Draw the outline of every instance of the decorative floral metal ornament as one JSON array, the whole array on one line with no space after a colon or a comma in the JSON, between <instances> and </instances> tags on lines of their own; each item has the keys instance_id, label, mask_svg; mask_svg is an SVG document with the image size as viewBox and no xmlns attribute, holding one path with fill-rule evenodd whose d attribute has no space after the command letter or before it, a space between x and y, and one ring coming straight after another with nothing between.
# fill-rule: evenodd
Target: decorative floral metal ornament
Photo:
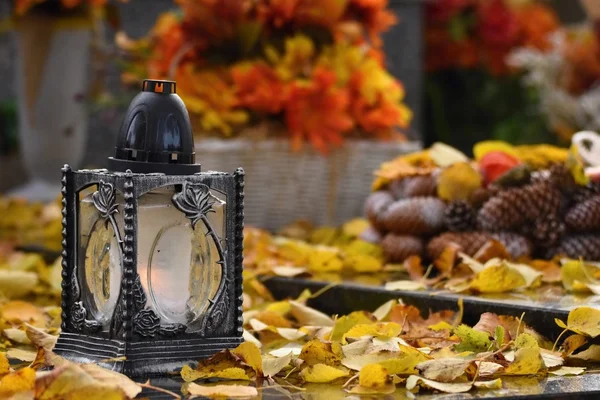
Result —
<instances>
[{"instance_id":1,"label":"decorative floral metal ornament","mask_svg":"<svg viewBox=\"0 0 600 400\"><path fill-rule=\"evenodd\" d=\"M143 91L132 103L121 129L114 158L109 159L111 169L73 171L67 165L63 170L63 256L62 331L54 351L68 358L86 362L97 362L132 375L142 375L171 372L185 364L211 355L223 349L237 346L242 340L242 270L244 174L241 168L232 174L213 172L200 173L200 165L194 164L193 141L188 115L171 82L145 81ZM158 130L166 137L155 137Z\"/></svg>"}]
</instances>

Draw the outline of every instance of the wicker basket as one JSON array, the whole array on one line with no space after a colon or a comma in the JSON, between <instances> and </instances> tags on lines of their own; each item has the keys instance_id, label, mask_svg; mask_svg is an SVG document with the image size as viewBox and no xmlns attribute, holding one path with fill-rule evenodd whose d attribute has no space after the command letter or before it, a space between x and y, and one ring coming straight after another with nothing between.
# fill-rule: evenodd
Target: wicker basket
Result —
<instances>
[{"instance_id":1,"label":"wicker basket","mask_svg":"<svg viewBox=\"0 0 600 400\"><path fill-rule=\"evenodd\" d=\"M298 220L307 220L319 225L338 225L362 214L364 201L370 191L374 171L380 164L401 154L418 150L422 147L418 142L395 143L360 140L348 141L344 147L333 151L326 157L311 150L292 152L287 139L274 139L253 141L246 139L225 140L205 139L196 142L196 159L204 170L232 171L241 165L246 172L245 223L274 231L285 225Z\"/></svg>"}]
</instances>

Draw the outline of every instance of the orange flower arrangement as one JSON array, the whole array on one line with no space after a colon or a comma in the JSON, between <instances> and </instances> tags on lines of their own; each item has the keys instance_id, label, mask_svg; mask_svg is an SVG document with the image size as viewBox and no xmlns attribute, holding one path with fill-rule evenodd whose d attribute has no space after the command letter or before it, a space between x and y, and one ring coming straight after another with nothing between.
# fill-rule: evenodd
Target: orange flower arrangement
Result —
<instances>
[{"instance_id":1,"label":"orange flower arrangement","mask_svg":"<svg viewBox=\"0 0 600 400\"><path fill-rule=\"evenodd\" d=\"M380 35L396 22L396 18L387 8L387 0L178 0L181 11L162 14L148 37L133 42L121 33L117 42L130 56L122 76L125 82L133 83L144 77L159 79L177 79L180 83L180 94L189 107L196 130L230 135L240 132L251 124L267 120L278 121L285 126L294 148L299 148L306 141L325 154L332 146L342 145L344 137L362 135L378 138L390 138L408 126L412 114L403 102L404 94L402 85L385 70Z\"/></svg>"},{"instance_id":2,"label":"orange flower arrangement","mask_svg":"<svg viewBox=\"0 0 600 400\"><path fill-rule=\"evenodd\" d=\"M548 35L559 27L559 21L553 10L545 5L528 0L516 2L505 0L434 0L427 5L426 60L427 71L433 71L452 68L471 68L482 67L495 76L505 75L512 70L506 63L507 56L514 48L525 47L545 49L549 46Z\"/></svg>"}]
</instances>

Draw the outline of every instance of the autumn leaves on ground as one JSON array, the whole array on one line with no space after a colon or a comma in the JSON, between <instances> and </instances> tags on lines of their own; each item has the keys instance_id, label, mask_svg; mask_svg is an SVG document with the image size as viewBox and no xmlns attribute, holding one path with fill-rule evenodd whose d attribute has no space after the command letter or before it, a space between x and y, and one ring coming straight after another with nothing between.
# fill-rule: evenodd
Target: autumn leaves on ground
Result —
<instances>
[{"instance_id":1,"label":"autumn leaves on ground","mask_svg":"<svg viewBox=\"0 0 600 400\"><path fill-rule=\"evenodd\" d=\"M552 343L526 325L527 314L520 318L484 313L473 328L461 323L463 309L460 301L456 309L423 315L415 308L396 301L387 302L376 310L354 312L348 315L330 317L306 306L307 300L320 294L305 292L293 300L274 301L267 289L250 272L246 272L244 308L245 343L235 349L224 351L195 365L184 366L180 372L183 396L234 397L255 397L265 390L277 390L287 394L315 390L315 384L331 390L356 394L429 391L454 393L483 390L510 389L512 380L524 376L540 379L550 375L577 375L587 372L591 361L600 361L600 346L592 343L594 338L600 335L600 310L584 307L573 310L566 321L556 321L565 330L559 341ZM31 293L13 292L3 298L1 307L0 398L19 399L131 399L144 389L163 390L152 386L152 382L136 383L123 376L93 364L81 365L67 361L51 352L61 325L56 279L51 272L56 267L46 266L38 256L15 253L0 260L3 271L33 274L37 277ZM7 279L0 279L0 290L16 284ZM176 398L180 394L162 393Z\"/></svg>"}]
</instances>

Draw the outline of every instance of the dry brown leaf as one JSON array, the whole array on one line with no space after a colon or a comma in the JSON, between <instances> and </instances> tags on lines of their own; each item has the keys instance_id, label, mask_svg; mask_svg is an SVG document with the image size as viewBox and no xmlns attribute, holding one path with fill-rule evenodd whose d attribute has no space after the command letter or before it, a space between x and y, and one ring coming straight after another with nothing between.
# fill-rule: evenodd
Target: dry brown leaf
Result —
<instances>
[{"instance_id":1,"label":"dry brown leaf","mask_svg":"<svg viewBox=\"0 0 600 400\"><path fill-rule=\"evenodd\" d=\"M29 324L25 324L25 332L30 341L36 346L44 349L49 351L53 349L55 345L58 338L57 336L51 335Z\"/></svg>"},{"instance_id":2,"label":"dry brown leaf","mask_svg":"<svg viewBox=\"0 0 600 400\"><path fill-rule=\"evenodd\" d=\"M502 243L496 240L490 240L483 245L475 254L473 258L481 263L485 263L495 258L503 260L509 260L512 258L510 254L506 249Z\"/></svg>"},{"instance_id":3,"label":"dry brown leaf","mask_svg":"<svg viewBox=\"0 0 600 400\"><path fill-rule=\"evenodd\" d=\"M443 359L429 360L417 365L416 368L424 378L434 380L440 382L451 382L464 375L467 369L472 365L472 361L458 358L441 358Z\"/></svg>"},{"instance_id":4,"label":"dry brown leaf","mask_svg":"<svg viewBox=\"0 0 600 400\"><path fill-rule=\"evenodd\" d=\"M531 267L542 273L542 281L548 283L553 283L561 281L561 270L560 266L556 263L552 261L540 260L532 260L528 262Z\"/></svg>"},{"instance_id":5,"label":"dry brown leaf","mask_svg":"<svg viewBox=\"0 0 600 400\"><path fill-rule=\"evenodd\" d=\"M569 356L582 346L586 344L588 340L585 336L576 334L575 334L566 338L562 345L563 352L567 356Z\"/></svg>"}]
</instances>

